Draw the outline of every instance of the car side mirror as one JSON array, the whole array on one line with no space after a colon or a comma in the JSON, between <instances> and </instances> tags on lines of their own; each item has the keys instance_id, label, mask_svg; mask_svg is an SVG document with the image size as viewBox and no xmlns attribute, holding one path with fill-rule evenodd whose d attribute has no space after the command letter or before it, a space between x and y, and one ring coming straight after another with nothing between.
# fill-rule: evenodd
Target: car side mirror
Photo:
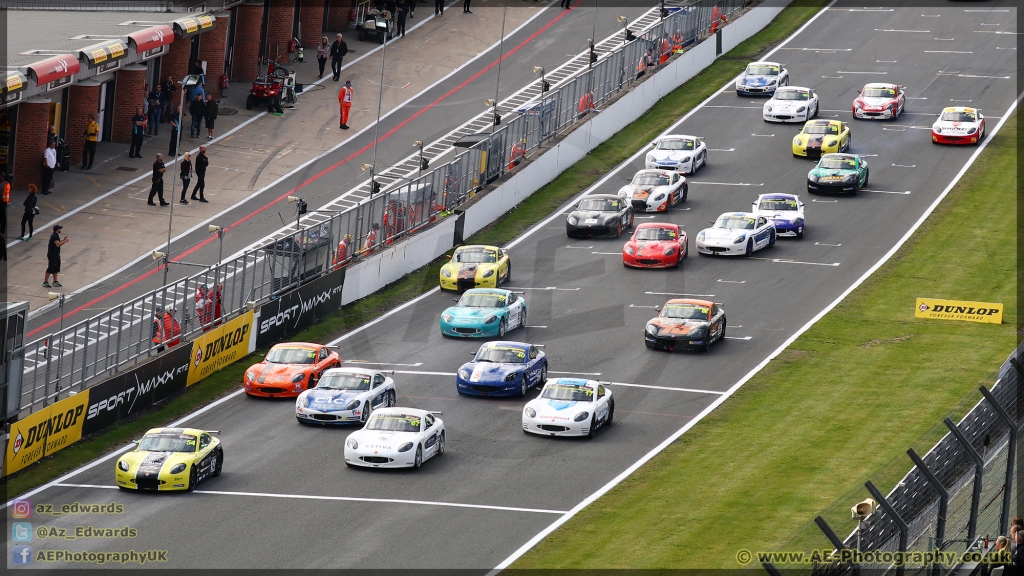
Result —
<instances>
[{"instance_id":1,"label":"car side mirror","mask_svg":"<svg viewBox=\"0 0 1024 576\"><path fill-rule=\"evenodd\" d=\"M460 299L452 299L454 300L452 301L457 303L459 300Z\"/></svg>"},{"instance_id":2,"label":"car side mirror","mask_svg":"<svg viewBox=\"0 0 1024 576\"><path fill-rule=\"evenodd\" d=\"M476 352L474 352L470 351L469 353L470 355L475 357Z\"/></svg>"},{"instance_id":3,"label":"car side mirror","mask_svg":"<svg viewBox=\"0 0 1024 576\"><path fill-rule=\"evenodd\" d=\"M140 444L141 440L133 440L132 443L133 444L137 446Z\"/></svg>"}]
</instances>

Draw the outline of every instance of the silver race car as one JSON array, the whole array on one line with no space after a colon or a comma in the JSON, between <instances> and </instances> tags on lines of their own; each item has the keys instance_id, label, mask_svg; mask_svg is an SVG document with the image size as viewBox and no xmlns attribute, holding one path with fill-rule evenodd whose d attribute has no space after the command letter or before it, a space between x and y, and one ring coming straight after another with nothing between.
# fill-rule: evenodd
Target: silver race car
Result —
<instances>
[{"instance_id":1,"label":"silver race car","mask_svg":"<svg viewBox=\"0 0 1024 576\"><path fill-rule=\"evenodd\" d=\"M365 423L373 410L380 407L393 406L396 402L396 391L393 379L380 371L358 368L336 368L325 371L315 387L301 393L297 398L295 408L296 419L299 423L328 425L354 423Z\"/></svg>"},{"instance_id":2,"label":"silver race car","mask_svg":"<svg viewBox=\"0 0 1024 576\"><path fill-rule=\"evenodd\" d=\"M699 168L707 164L707 148L704 142L703 138L686 135L668 135L654 142L652 149L645 157L645 168L652 169L674 170L687 174L692 174Z\"/></svg>"}]
</instances>

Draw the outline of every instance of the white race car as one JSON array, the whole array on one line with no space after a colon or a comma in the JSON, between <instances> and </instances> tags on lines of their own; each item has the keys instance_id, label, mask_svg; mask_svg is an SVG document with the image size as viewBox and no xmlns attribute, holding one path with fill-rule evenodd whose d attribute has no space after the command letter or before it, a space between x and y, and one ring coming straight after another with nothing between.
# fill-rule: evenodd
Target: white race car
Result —
<instances>
[{"instance_id":1,"label":"white race car","mask_svg":"<svg viewBox=\"0 0 1024 576\"><path fill-rule=\"evenodd\" d=\"M979 109L967 107L946 107L933 125L932 130L932 142L943 144L976 144L984 137L986 125L985 118Z\"/></svg>"},{"instance_id":2,"label":"white race car","mask_svg":"<svg viewBox=\"0 0 1024 576\"><path fill-rule=\"evenodd\" d=\"M819 110L819 100L817 94L807 87L784 87L776 90L771 99L763 105L763 120L771 122L804 122L816 116Z\"/></svg>"},{"instance_id":3,"label":"white race car","mask_svg":"<svg viewBox=\"0 0 1024 576\"><path fill-rule=\"evenodd\" d=\"M654 143L651 151L645 157L645 168L650 169L676 170L684 173L691 174L701 167L707 164L707 148L702 138L685 135L669 135L658 140Z\"/></svg>"},{"instance_id":4,"label":"white race car","mask_svg":"<svg viewBox=\"0 0 1024 576\"><path fill-rule=\"evenodd\" d=\"M752 213L740 212L729 212L721 215L711 228L706 229L697 234L696 243L698 254L705 255L750 255L755 251L768 247L774 247L776 239L776 230L774 224L765 216L756 216Z\"/></svg>"},{"instance_id":5,"label":"white race car","mask_svg":"<svg viewBox=\"0 0 1024 576\"><path fill-rule=\"evenodd\" d=\"M802 239L804 232L804 203L800 201L797 195L785 193L760 194L752 204L752 213L756 216L765 216L774 224L777 236L794 236Z\"/></svg>"},{"instance_id":6,"label":"white race car","mask_svg":"<svg viewBox=\"0 0 1024 576\"><path fill-rule=\"evenodd\" d=\"M737 95L762 95L774 93L778 87L789 85L789 75L787 70L778 63L759 61L748 64L743 73L737 80L735 86Z\"/></svg>"},{"instance_id":7,"label":"white race car","mask_svg":"<svg viewBox=\"0 0 1024 576\"><path fill-rule=\"evenodd\" d=\"M393 407L375 410L363 428L350 434L345 443L344 456L346 465L381 468L420 467L424 461L445 452L445 431L443 421L435 416L441 413L409 408Z\"/></svg>"},{"instance_id":8,"label":"white race car","mask_svg":"<svg viewBox=\"0 0 1024 576\"><path fill-rule=\"evenodd\" d=\"M371 412L376 408L393 406L396 402L396 393L394 380L380 371L358 368L336 368L325 371L315 387L301 393L296 399L295 414L299 423L328 425L366 422Z\"/></svg>"},{"instance_id":9,"label":"white race car","mask_svg":"<svg viewBox=\"0 0 1024 576\"><path fill-rule=\"evenodd\" d=\"M603 425L611 424L614 416L614 401L611 390L598 381L573 378L556 378L548 380L539 397L529 402L523 410L522 423L524 432L552 436L593 436L597 428Z\"/></svg>"},{"instance_id":10,"label":"white race car","mask_svg":"<svg viewBox=\"0 0 1024 576\"><path fill-rule=\"evenodd\" d=\"M673 171L656 169L638 171L629 184L621 188L618 192L618 196L630 202L635 212L665 212L679 202L685 201L688 193L688 187L685 177Z\"/></svg>"}]
</instances>

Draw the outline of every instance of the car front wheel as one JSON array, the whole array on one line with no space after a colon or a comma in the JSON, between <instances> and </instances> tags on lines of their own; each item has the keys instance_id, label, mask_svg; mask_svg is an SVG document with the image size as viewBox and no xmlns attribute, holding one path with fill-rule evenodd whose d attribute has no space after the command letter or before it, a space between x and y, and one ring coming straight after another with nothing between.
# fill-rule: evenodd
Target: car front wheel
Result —
<instances>
[{"instance_id":1,"label":"car front wheel","mask_svg":"<svg viewBox=\"0 0 1024 576\"><path fill-rule=\"evenodd\" d=\"M749 239L746 247L745 256L750 256L753 252L753 240Z\"/></svg>"},{"instance_id":2,"label":"car front wheel","mask_svg":"<svg viewBox=\"0 0 1024 576\"><path fill-rule=\"evenodd\" d=\"M504 337L506 333L507 329L507 324L505 319L501 319L499 325L499 329L498 333L499 337Z\"/></svg>"},{"instance_id":3,"label":"car front wheel","mask_svg":"<svg viewBox=\"0 0 1024 576\"><path fill-rule=\"evenodd\" d=\"M224 459L222 451L219 451L216 457L215 463L214 470L212 474L214 477L218 477L222 474L223 459Z\"/></svg>"},{"instance_id":4,"label":"car front wheel","mask_svg":"<svg viewBox=\"0 0 1024 576\"><path fill-rule=\"evenodd\" d=\"M186 490L188 492L193 492L198 482L198 474L197 469L195 465L192 465L190 474L188 486Z\"/></svg>"},{"instance_id":5,"label":"car front wheel","mask_svg":"<svg viewBox=\"0 0 1024 576\"><path fill-rule=\"evenodd\" d=\"M413 467L417 469L421 467L423 459L422 454L422 447L417 445L414 463Z\"/></svg>"},{"instance_id":6,"label":"car front wheel","mask_svg":"<svg viewBox=\"0 0 1024 576\"><path fill-rule=\"evenodd\" d=\"M445 434L443 430L439 437L437 451L437 455L442 455L445 451Z\"/></svg>"}]
</instances>

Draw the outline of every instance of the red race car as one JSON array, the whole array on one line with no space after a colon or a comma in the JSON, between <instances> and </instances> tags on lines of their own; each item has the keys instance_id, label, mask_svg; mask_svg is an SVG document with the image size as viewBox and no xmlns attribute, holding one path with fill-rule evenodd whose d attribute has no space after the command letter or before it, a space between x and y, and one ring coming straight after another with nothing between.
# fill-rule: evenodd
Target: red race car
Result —
<instances>
[{"instance_id":1,"label":"red race car","mask_svg":"<svg viewBox=\"0 0 1024 576\"><path fill-rule=\"evenodd\" d=\"M854 100L852 110L854 119L898 119L899 114L903 112L906 104L905 87L894 84L884 83L869 83L860 91L860 95Z\"/></svg>"},{"instance_id":2,"label":"red race car","mask_svg":"<svg viewBox=\"0 0 1024 576\"><path fill-rule=\"evenodd\" d=\"M314 387L325 370L341 366L342 362L337 352L324 345L309 343L294 342L278 344L271 348L264 360L250 367L244 375L244 391L248 396L271 397L296 397L303 391Z\"/></svg>"},{"instance_id":3,"label":"red race car","mask_svg":"<svg viewBox=\"0 0 1024 576\"><path fill-rule=\"evenodd\" d=\"M688 255L688 235L675 224L665 223L645 223L638 225L633 234L623 247L623 265L629 267L652 268L659 268L678 267L682 259Z\"/></svg>"}]
</instances>

